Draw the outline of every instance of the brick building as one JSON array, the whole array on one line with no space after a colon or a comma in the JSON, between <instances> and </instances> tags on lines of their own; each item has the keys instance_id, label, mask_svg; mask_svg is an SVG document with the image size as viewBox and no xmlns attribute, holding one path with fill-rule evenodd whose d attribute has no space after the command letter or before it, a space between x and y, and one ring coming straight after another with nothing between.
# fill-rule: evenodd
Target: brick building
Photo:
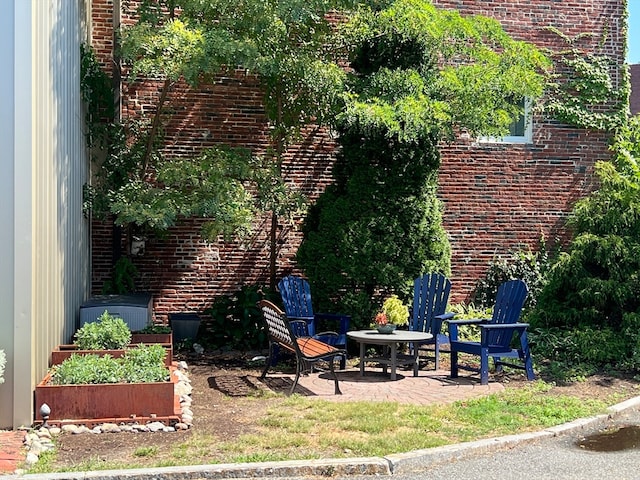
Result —
<instances>
[{"instance_id":1,"label":"brick building","mask_svg":"<svg viewBox=\"0 0 640 480\"><path fill-rule=\"evenodd\" d=\"M630 111L632 115L636 115L640 113L640 64L630 65L630 81L631 85L630 102Z\"/></svg>"},{"instance_id":2,"label":"brick building","mask_svg":"<svg viewBox=\"0 0 640 480\"><path fill-rule=\"evenodd\" d=\"M449 234L452 247L452 301L462 301L468 298L476 282L485 273L490 261L515 249L536 248L543 237L548 242L566 237L564 221L574 202L592 190L592 167L597 160L609 159L608 140L603 133L570 127L551 120L535 117L531 126L500 142L463 138L451 145L443 145L439 195L445 205L444 226ZM200 239L198 219L190 219L172 229L166 239L147 239L144 255L136 256L133 261L139 269L138 288L154 293L157 321L165 321L167 313L174 311L204 311L217 296L229 294L243 285L266 281L268 273L268 243L266 225L258 222L255 235L248 244L223 243L207 244ZM588 2L550 2L546 0L433 0L435 6L459 10L463 15L480 14L497 19L514 38L558 51L566 47L565 41L550 26L576 41L573 46L608 56L622 66L625 41L623 22L624 1L618 0L595 0ZM261 95L253 78L240 71L221 76L212 84L196 92L182 86L171 91L169 101L173 112L164 125L167 134L166 153L170 155L191 155L203 147L218 143L246 146L258 151L265 147L268 127L261 106ZM300 186L311 200L315 200L331 180L330 172L334 154L334 142L324 131L310 131L302 143L291 151L285 163L286 179ZM93 41L103 65L113 65L113 21L131 22L130 18L113 12L113 0L93 0ZM93 289L97 294L109 274L112 263L112 236L109 224L93 221ZM125 85L122 94L122 116L133 115L154 102L159 94L160 86L152 83ZM297 273L294 256L301 239L300 220L294 225L281 225L278 276L292 272ZM127 248L126 239L122 238L122 248Z\"/></svg>"}]
</instances>

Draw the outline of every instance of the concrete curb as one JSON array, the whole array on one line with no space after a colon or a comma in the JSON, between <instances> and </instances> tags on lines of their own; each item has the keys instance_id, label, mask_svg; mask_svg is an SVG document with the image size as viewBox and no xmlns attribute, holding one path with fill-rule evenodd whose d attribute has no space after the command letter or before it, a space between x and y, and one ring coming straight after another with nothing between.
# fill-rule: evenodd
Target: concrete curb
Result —
<instances>
[{"instance_id":1,"label":"concrete curb","mask_svg":"<svg viewBox=\"0 0 640 480\"><path fill-rule=\"evenodd\" d=\"M188 466L133 470L118 470L48 474L38 474L2 476L2 480L15 479L32 480L104 480L123 479L146 480L191 480L204 479L300 477L309 476L388 475L407 473L429 466L466 458L490 451L513 448L518 445L533 442L544 438L570 434L582 430L603 428L611 420L628 410L640 407L640 395L608 408L606 414L577 420L540 431L481 440L391 455L382 458L376 457L292 461Z\"/></svg>"},{"instance_id":2,"label":"concrete curb","mask_svg":"<svg viewBox=\"0 0 640 480\"><path fill-rule=\"evenodd\" d=\"M385 457L389 462L392 474L406 473L428 466L466 458L479 454L502 449L512 448L516 446L536 441L546 437L552 437L576 433L581 430L604 428L610 420L626 411L640 406L640 396L639 396L608 408L606 414L580 419L560 425L548 428L538 432L533 432L494 438L403 453L390 455Z\"/></svg>"},{"instance_id":3,"label":"concrete curb","mask_svg":"<svg viewBox=\"0 0 640 480\"><path fill-rule=\"evenodd\" d=\"M33 474L21 476L2 477L3 480L7 478L49 480L103 480L124 479L147 480L189 480L212 479L245 478L267 478L309 476L320 476L325 477L351 475L390 475L389 463L382 458L371 457L363 458L310 460L252 463L200 465L196 466L166 467L149 469L129 470L112 470L85 472L73 472L49 474Z\"/></svg>"}]
</instances>

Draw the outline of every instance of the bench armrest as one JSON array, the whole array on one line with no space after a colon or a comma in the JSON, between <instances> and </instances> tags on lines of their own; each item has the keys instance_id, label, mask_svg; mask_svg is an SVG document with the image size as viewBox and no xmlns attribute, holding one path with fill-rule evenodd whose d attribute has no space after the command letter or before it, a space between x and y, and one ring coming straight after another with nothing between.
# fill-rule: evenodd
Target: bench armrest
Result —
<instances>
[{"instance_id":1,"label":"bench armrest","mask_svg":"<svg viewBox=\"0 0 640 480\"><path fill-rule=\"evenodd\" d=\"M490 330L498 330L502 329L507 330L521 329L525 329L529 327L529 323L510 323L506 324L481 324L479 325L481 329Z\"/></svg>"},{"instance_id":2,"label":"bench armrest","mask_svg":"<svg viewBox=\"0 0 640 480\"><path fill-rule=\"evenodd\" d=\"M460 320L445 320L451 325L453 324L458 325L478 325L485 324L490 320L486 319L462 319Z\"/></svg>"}]
</instances>

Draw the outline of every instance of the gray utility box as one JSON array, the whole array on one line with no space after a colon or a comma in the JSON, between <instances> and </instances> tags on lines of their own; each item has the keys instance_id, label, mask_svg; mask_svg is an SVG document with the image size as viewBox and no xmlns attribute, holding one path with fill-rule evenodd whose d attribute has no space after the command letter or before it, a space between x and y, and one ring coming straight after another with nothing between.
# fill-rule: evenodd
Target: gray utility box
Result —
<instances>
[{"instance_id":1,"label":"gray utility box","mask_svg":"<svg viewBox=\"0 0 640 480\"><path fill-rule=\"evenodd\" d=\"M123 319L131 331L138 331L143 329L148 325L153 323L153 296L149 293L138 293L126 295L101 295L93 297L85 302L80 307L80 327L86 323L96 321L106 310L112 315Z\"/></svg>"}]
</instances>

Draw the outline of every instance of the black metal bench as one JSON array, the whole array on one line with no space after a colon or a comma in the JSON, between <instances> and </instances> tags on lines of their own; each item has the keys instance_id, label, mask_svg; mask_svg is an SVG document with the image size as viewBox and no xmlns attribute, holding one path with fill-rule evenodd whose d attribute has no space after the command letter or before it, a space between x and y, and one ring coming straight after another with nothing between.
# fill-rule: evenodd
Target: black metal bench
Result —
<instances>
[{"instance_id":1,"label":"black metal bench","mask_svg":"<svg viewBox=\"0 0 640 480\"><path fill-rule=\"evenodd\" d=\"M266 300L262 300L258 303L268 327L269 345L269 358L262 373L261 378L266 376L277 347L282 348L294 354L296 358L296 376L289 394L293 393L297 385L302 372L309 369L319 361L327 361L335 384L335 394L341 394L338 379L334 367L335 358L346 360L346 350L337 348L311 337L297 337L294 333L297 326L295 321L289 322L285 314L274 304Z\"/></svg>"}]
</instances>

